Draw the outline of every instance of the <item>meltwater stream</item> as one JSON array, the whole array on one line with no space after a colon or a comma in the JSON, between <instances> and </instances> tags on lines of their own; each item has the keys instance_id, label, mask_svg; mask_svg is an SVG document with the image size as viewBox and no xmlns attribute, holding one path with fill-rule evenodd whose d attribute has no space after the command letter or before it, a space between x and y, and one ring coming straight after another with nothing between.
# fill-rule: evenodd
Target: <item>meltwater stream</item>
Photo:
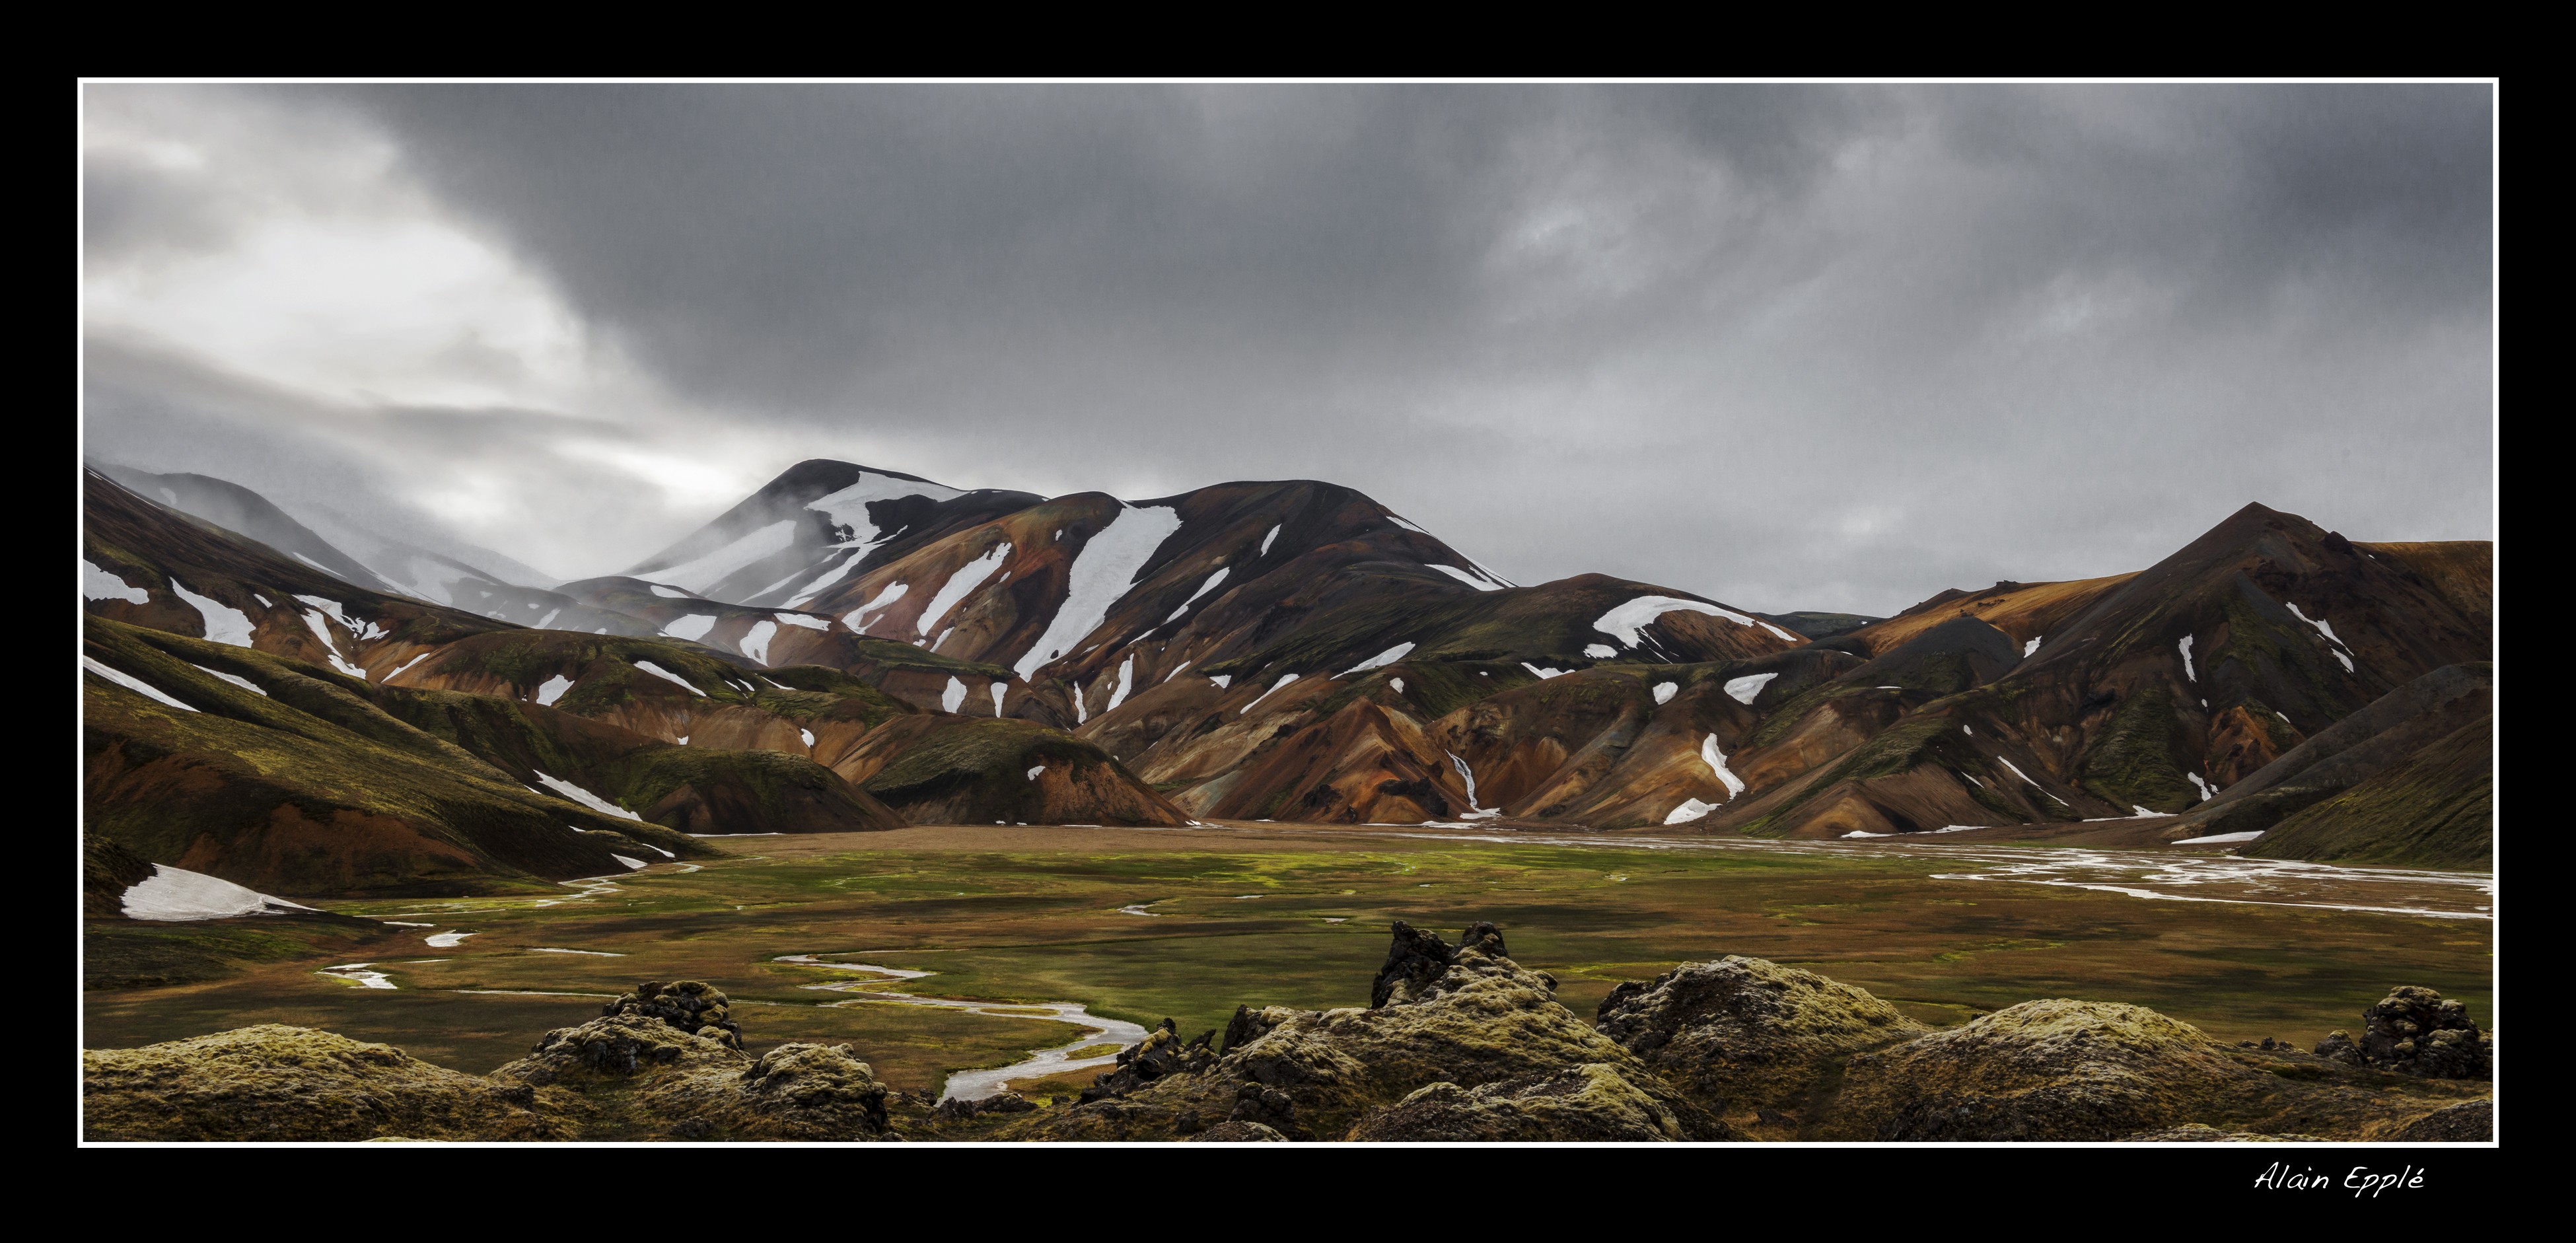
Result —
<instances>
[{"instance_id":1,"label":"meltwater stream","mask_svg":"<svg viewBox=\"0 0 2576 1243\"><path fill-rule=\"evenodd\" d=\"M2365 867L2187 852L1915 842L1884 838L1864 841L1582 836L1539 833L1410 832L1400 835L1435 839L1630 850L1746 850L1850 857L1893 853L1961 867L1933 873L1933 879L1958 882L2019 883L2112 892L2139 899L2281 906L2459 920L2492 920L2496 878L2492 873Z\"/></svg>"},{"instance_id":2,"label":"meltwater stream","mask_svg":"<svg viewBox=\"0 0 2576 1243\"><path fill-rule=\"evenodd\" d=\"M1078 1049L1113 1042L1120 1049L1143 1041L1150 1034L1138 1024L1089 1014L1083 1004L1066 1002L1019 1003L969 1001L923 997L878 987L889 982L922 978L936 973L864 964L822 961L814 954L781 956L774 961L859 973L872 977L802 986L811 989L858 994L842 1005L881 1003L962 1010L985 1015L1059 1021L1088 1029L1084 1036L1005 1067L955 1072L946 1079L940 1099L980 1100L1003 1091L1010 1081L1032 1079L1115 1063L1115 1053L1075 1058Z\"/></svg>"}]
</instances>

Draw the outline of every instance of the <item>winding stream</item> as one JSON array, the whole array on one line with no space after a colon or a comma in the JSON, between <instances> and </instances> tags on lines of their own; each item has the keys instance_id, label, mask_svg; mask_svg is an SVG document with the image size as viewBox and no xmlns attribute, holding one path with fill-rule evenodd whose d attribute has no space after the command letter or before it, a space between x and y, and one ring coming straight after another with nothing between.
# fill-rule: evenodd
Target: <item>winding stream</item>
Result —
<instances>
[{"instance_id":1,"label":"winding stream","mask_svg":"<svg viewBox=\"0 0 2576 1243\"><path fill-rule=\"evenodd\" d=\"M780 956L775 961L865 974L869 977L801 986L809 989L857 994L849 1000L830 1005L880 1003L952 1009L991 1016L1044 1019L1085 1027L1087 1034L1064 1045L1041 1051L1025 1060L997 1068L952 1072L943 1085L941 1099L981 1100L1005 1090L1011 1080L1033 1079L1116 1063L1116 1052L1079 1058L1072 1054L1086 1047L1114 1042L1119 1048L1137 1044L1150 1035L1145 1028L1130 1022L1089 1014L1084 1004L1067 1002L1020 1003L958 1000L926 997L880 988L887 983L923 978L936 973L872 965L824 961L812 954Z\"/></svg>"}]
</instances>

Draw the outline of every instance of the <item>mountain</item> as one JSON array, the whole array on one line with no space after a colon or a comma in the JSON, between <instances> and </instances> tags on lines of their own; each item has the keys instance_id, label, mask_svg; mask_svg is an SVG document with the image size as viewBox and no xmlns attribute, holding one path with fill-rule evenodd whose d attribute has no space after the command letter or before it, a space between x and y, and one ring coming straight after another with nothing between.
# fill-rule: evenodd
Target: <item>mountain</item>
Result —
<instances>
[{"instance_id":1,"label":"mountain","mask_svg":"<svg viewBox=\"0 0 2576 1243\"><path fill-rule=\"evenodd\" d=\"M984 721L961 732L904 724L922 711L834 668L761 667L691 642L520 626L351 584L242 534L145 499L95 472L85 479L84 821L88 834L143 859L264 892L312 895L481 892L622 870L624 861L691 854L690 833L850 831L899 827L907 815L861 786L873 780L913 816L945 816L968 806L1004 818L1177 825L1186 817L1093 745L1038 724Z\"/></svg>"},{"instance_id":2,"label":"mountain","mask_svg":"<svg viewBox=\"0 0 2576 1243\"><path fill-rule=\"evenodd\" d=\"M2303 518L2251 504L2153 567L2090 579L1945 591L1888 619L1811 612L1765 616L1678 588L1591 574L1519 587L1362 493L1318 481L1233 482L1148 500L958 490L898 471L808 460L629 573L444 607L355 587L202 519L190 520L92 477L90 607L93 616L266 650L386 686L540 707L674 748L793 756L848 787L826 799L907 820L1178 823L1192 816L1347 823L1506 822L1816 838L1958 830L2141 846L2258 843L2259 848L2457 861L2485 851L2478 701L2432 691L2489 677L2492 555L2485 543L2356 544ZM2364 826L2400 785L2447 826L2427 836ZM726 800L700 789L702 807L647 815L671 825L724 821Z\"/></svg>"},{"instance_id":3,"label":"mountain","mask_svg":"<svg viewBox=\"0 0 2576 1243\"><path fill-rule=\"evenodd\" d=\"M189 473L153 474L111 464L99 464L95 469L142 496L157 497L172 508L249 537L312 568L351 583L379 590L403 590L292 517L259 493L224 480Z\"/></svg>"},{"instance_id":4,"label":"mountain","mask_svg":"<svg viewBox=\"0 0 2576 1243\"><path fill-rule=\"evenodd\" d=\"M409 541L383 536L358 519L326 506L311 506L302 520L261 494L228 481L187 473L158 474L101 462L93 468L140 495L249 538L348 582L512 620L523 620L511 609L573 608L563 618L568 628L635 626L633 622L580 616L575 602L542 590L552 579L497 552L442 539L434 533L416 530ZM436 551L414 540L438 544Z\"/></svg>"}]
</instances>

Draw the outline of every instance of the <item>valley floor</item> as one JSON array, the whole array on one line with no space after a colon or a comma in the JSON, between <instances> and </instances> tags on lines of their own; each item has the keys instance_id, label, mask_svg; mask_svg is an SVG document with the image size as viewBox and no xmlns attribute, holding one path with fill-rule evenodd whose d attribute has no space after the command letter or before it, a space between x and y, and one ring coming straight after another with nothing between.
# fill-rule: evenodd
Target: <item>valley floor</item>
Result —
<instances>
[{"instance_id":1,"label":"valley floor","mask_svg":"<svg viewBox=\"0 0 2576 1243\"><path fill-rule=\"evenodd\" d=\"M704 979L730 994L752 1053L792 1040L848 1042L892 1088L935 1093L952 1071L1005 1065L1084 1037L1082 1029L1039 1016L867 1002L849 972L780 959L803 955L933 974L889 984L919 996L1084 1004L1092 1014L1148 1026L1170 1016L1185 1035L1223 1027L1237 1005L1362 1006L1395 918L1446 931L1483 919L1505 928L1519 962L1557 976L1563 1001L1585 1016L1618 981L1653 977L1680 962L1742 953L1810 969L1871 991L1924 1023L1944 1025L2036 997L2144 1004L2228 1042L2276 1037L2305 1048L2401 983L2433 987L2489 1024L2493 929L2484 875L2334 868L2212 856L1970 843L1757 841L1259 824L1164 830L932 825L889 832L706 839L732 856L567 885L558 896L323 903L336 913L409 926L266 919L160 925L94 920L87 942L95 984L103 962L157 987L94 987L84 995L85 1048L126 1048L261 1023L300 1025L396 1045L429 1062L479 1074L523 1055L546 1030L580 1024L639 980ZM1067 1092L1090 1078L1080 1072L1015 1088ZM320 970L361 962L390 989Z\"/></svg>"}]
</instances>

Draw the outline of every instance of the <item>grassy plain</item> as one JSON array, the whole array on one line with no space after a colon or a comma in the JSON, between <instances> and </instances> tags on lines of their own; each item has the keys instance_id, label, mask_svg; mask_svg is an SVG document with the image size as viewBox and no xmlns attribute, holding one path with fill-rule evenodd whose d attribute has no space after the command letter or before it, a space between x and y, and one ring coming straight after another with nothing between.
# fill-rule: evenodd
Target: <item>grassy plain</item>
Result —
<instances>
[{"instance_id":1,"label":"grassy plain","mask_svg":"<svg viewBox=\"0 0 2576 1243\"><path fill-rule=\"evenodd\" d=\"M2433 986L2488 1022L2492 927L2486 922L2292 907L2149 900L2090 890L1935 879L1960 863L1899 852L1688 851L1453 840L1264 825L1205 831L927 827L884 833L722 839L733 858L655 867L543 908L524 897L331 903L338 913L433 925L366 935L264 921L259 954L218 979L86 993L86 1045L127 1047L261 1022L291 1023L397 1045L438 1064L480 1074L520 1055L547 1029L581 1022L638 979L701 978L729 992L754 1052L785 1040L847 1041L897 1087L933 1091L948 1070L1006 1064L1081 1035L1062 1023L883 1004L834 1005L854 995L811 988L849 974L774 960L805 953L937 973L900 987L927 996L1086 1003L1094 1012L1150 1025L1169 1015L1189 1034L1222 1026L1236 1005L1362 1006L1394 918L1452 933L1474 919L1500 924L1516 959L1559 977L1561 997L1584 1014L1617 982L1730 952L1772 958L1868 988L1925 1022L1948 1023L2030 998L2064 996L2145 1004L2230 1040L2275 1036L2308 1045L2401 982ZM212 926L112 923L119 956L145 959L156 935L204 956ZM315 968L369 961L398 987L369 990ZM424 938L453 930L474 934L451 948L430 948ZM307 952L277 948L302 934Z\"/></svg>"}]
</instances>

